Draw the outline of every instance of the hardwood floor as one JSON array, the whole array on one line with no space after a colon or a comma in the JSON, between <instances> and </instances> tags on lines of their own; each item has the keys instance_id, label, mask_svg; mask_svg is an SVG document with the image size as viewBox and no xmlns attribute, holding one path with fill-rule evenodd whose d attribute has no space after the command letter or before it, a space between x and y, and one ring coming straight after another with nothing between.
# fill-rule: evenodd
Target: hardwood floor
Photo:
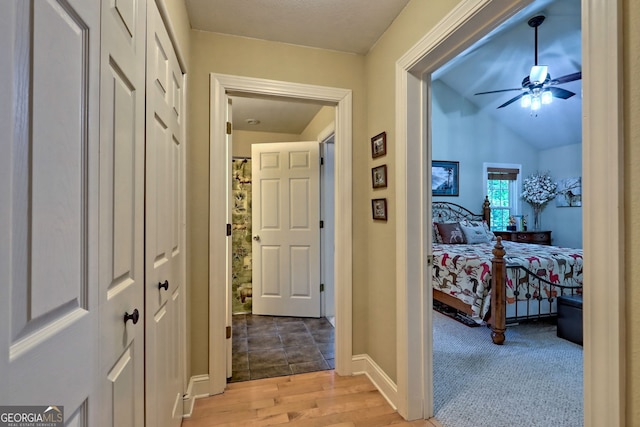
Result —
<instances>
[{"instance_id":1,"label":"hardwood floor","mask_svg":"<svg viewBox=\"0 0 640 427\"><path fill-rule=\"evenodd\" d=\"M182 427L239 426L265 426L280 425L310 427L342 427L409 426L442 427L436 420L405 421L389 404L365 375L346 377L339 376L332 370L229 384L224 394L196 400L192 417L183 421Z\"/></svg>"}]
</instances>

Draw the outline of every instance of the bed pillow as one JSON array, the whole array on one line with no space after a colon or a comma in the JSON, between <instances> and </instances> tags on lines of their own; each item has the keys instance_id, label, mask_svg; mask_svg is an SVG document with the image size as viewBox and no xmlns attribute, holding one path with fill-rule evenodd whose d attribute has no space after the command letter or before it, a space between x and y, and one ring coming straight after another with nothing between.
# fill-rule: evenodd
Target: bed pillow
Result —
<instances>
[{"instance_id":1,"label":"bed pillow","mask_svg":"<svg viewBox=\"0 0 640 427\"><path fill-rule=\"evenodd\" d=\"M465 236L459 223L435 223L439 236L441 242L447 244L462 244L466 243Z\"/></svg>"},{"instance_id":2,"label":"bed pillow","mask_svg":"<svg viewBox=\"0 0 640 427\"><path fill-rule=\"evenodd\" d=\"M461 225L466 226L482 226L489 240L489 241L493 241L497 240L495 235L490 229L488 225L486 220L478 221L480 220L463 220L462 222L461 220Z\"/></svg>"},{"instance_id":3,"label":"bed pillow","mask_svg":"<svg viewBox=\"0 0 640 427\"><path fill-rule=\"evenodd\" d=\"M432 242L435 243L442 243L441 237L439 234L437 226L437 223L434 222L432 225L433 225L432 230Z\"/></svg>"},{"instance_id":4,"label":"bed pillow","mask_svg":"<svg viewBox=\"0 0 640 427\"><path fill-rule=\"evenodd\" d=\"M485 230L483 224L479 221L465 221L460 223L460 226L464 234L467 243L471 244L490 243L490 239Z\"/></svg>"},{"instance_id":5,"label":"bed pillow","mask_svg":"<svg viewBox=\"0 0 640 427\"><path fill-rule=\"evenodd\" d=\"M486 233L490 240L491 241L496 241L497 239L494 233L490 230L489 225L488 225L486 220L483 220L482 223Z\"/></svg>"}]
</instances>

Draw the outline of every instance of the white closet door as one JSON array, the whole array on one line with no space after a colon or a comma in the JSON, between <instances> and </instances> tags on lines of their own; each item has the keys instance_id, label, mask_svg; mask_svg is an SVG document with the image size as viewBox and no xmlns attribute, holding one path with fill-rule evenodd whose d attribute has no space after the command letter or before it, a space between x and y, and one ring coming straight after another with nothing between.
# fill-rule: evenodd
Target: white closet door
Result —
<instances>
[{"instance_id":1,"label":"white closet door","mask_svg":"<svg viewBox=\"0 0 640 427\"><path fill-rule=\"evenodd\" d=\"M3 0L0 4L0 179L0 329L0 402L4 405L63 405L66 425L100 425L97 400L98 345L98 291L99 287L98 256L101 237L98 232L99 206L99 120L100 1L95 0Z\"/></svg>"},{"instance_id":2,"label":"white closet door","mask_svg":"<svg viewBox=\"0 0 640 427\"><path fill-rule=\"evenodd\" d=\"M144 141L146 0L102 1L101 47L100 146L101 150L100 189L100 285L99 289L100 309L100 425L116 427L135 427L144 425L144 180ZM130 316L125 322L125 312Z\"/></svg>"},{"instance_id":3,"label":"white closet door","mask_svg":"<svg viewBox=\"0 0 640 427\"><path fill-rule=\"evenodd\" d=\"M146 250L145 257L146 285L146 423L148 427L179 426L182 418L182 406L184 366L184 288L184 178L184 79L171 42L154 1L149 1L147 18L147 84L146 131Z\"/></svg>"}]
</instances>

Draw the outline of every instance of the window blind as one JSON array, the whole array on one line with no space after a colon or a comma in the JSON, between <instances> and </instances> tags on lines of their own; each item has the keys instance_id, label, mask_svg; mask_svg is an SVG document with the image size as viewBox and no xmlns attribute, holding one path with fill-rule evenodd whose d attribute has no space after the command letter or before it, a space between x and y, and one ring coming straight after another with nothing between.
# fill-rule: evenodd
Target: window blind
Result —
<instances>
[{"instance_id":1,"label":"window blind","mask_svg":"<svg viewBox=\"0 0 640 427\"><path fill-rule=\"evenodd\" d=\"M517 180L519 170L514 168L487 167L487 178L490 180Z\"/></svg>"}]
</instances>

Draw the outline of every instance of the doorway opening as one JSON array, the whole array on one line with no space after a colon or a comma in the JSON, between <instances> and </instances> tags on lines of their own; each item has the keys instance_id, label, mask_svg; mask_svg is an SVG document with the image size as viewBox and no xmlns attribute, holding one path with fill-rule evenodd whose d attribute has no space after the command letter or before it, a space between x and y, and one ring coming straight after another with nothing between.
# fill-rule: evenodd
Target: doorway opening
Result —
<instances>
[{"instance_id":1,"label":"doorway opening","mask_svg":"<svg viewBox=\"0 0 640 427\"><path fill-rule=\"evenodd\" d=\"M556 201L550 194L545 202L543 228L534 228L532 206L520 197L523 191L522 181L539 171L547 173L555 183L576 176L583 176L581 161L582 142L581 49L581 28L580 0L536 0L430 74L428 108L432 159L455 161L459 164L460 192L452 197L438 197L437 178L433 175L433 202L453 202L477 213L481 212L485 196L492 201L491 231L503 238L507 254L516 265L520 243L507 242L511 235L508 230L511 218L521 240L531 236L546 236L544 243L556 247L552 258L546 245L528 245L546 268L533 271L542 276L554 271L561 273L554 282L563 285L582 285L582 206L571 209L556 206ZM568 425L583 425L583 348L556 336L555 317L514 321L512 316L537 313L528 302L525 290L506 306L509 325L505 344L499 348L493 345L485 328L459 327L456 321L433 312L433 335L434 415L442 423L463 425L462 419L473 418L476 424L495 425L514 422L507 413L490 413L478 410L484 397L448 392L461 378L453 373L465 371L464 384L493 382L501 402L507 402L506 392L522 403L538 387L545 384L529 373L539 372L547 354L559 363L547 379L558 384L544 394L551 400L563 400L563 405L548 409L543 416L564 421ZM542 9L546 18L540 27L536 52L540 64L548 65L548 74L559 82L540 88L553 96L552 101L538 109L524 108L520 100L526 93L520 85L534 64L534 29L527 23L533 15L539 17ZM450 295L447 284L449 271L456 274L457 285L471 293L472 266L462 254L456 264L457 270L449 266L433 278L433 287L446 293L433 295L437 303ZM517 413L535 426L539 421L542 413L535 408L522 405ZM440 250L452 257L461 253L433 243L434 265L441 266ZM490 252L481 258L490 260L491 241L473 246L466 235L467 243L462 247L482 253L484 246ZM449 306L435 305L447 314L454 314L468 320L470 325L479 326L480 318L470 319ZM492 369L493 359L486 356L489 351L500 351L499 375ZM517 359L520 380L510 379L508 365ZM514 291L530 286L532 275L513 282ZM466 365L470 354L484 358L482 368ZM580 262L574 282L573 259L566 250L558 248L573 248L571 255L579 254ZM557 313L556 299L552 297L544 313ZM531 348L524 357L518 352L519 339ZM464 336L464 343L476 342L460 353L457 339ZM487 166L492 166L491 184L488 188ZM521 220L526 218L529 231L523 230ZM513 313L516 306L521 308L520 313ZM466 401L461 407L458 399Z\"/></svg>"},{"instance_id":2,"label":"doorway opening","mask_svg":"<svg viewBox=\"0 0 640 427\"><path fill-rule=\"evenodd\" d=\"M336 286L335 291L335 369L339 375L351 375L351 299L351 267L352 249L351 214L352 210L351 193L352 135L351 90L216 74L211 74L211 123L210 150L211 179L210 188L210 299L209 312L210 328L209 351L209 374L210 394L222 393L226 384L227 363L230 359L224 331L229 324L225 282L229 273L226 266L227 240L226 231L227 211L220 208L219 200L227 200L229 193L226 183L232 157L227 149L225 132L227 117L227 100L229 96L265 97L304 101L334 107L335 139L335 211L342 214L335 217L335 229L334 274Z\"/></svg>"},{"instance_id":3,"label":"doorway opening","mask_svg":"<svg viewBox=\"0 0 640 427\"><path fill-rule=\"evenodd\" d=\"M326 149L326 140L333 141L333 132L325 138L325 129L334 127L335 107L312 103L261 97L257 98L235 95L230 97L230 118L233 130L228 143L231 148L230 200L231 224L230 288L232 333L230 382L242 381L331 369L335 368L334 327L325 317L327 307L334 319L333 251L324 251L324 245L329 236L333 242L333 148Z\"/></svg>"},{"instance_id":4,"label":"doorway opening","mask_svg":"<svg viewBox=\"0 0 640 427\"><path fill-rule=\"evenodd\" d=\"M622 133L620 127L609 123L619 123L622 115L620 100L620 2L613 1L604 6L596 0L583 0L582 5L583 89L582 150L584 174L590 178L583 182L583 197L600 202L584 204L584 230L589 230L584 239L585 269L589 274L585 281L591 296L584 301L584 347L585 421L589 424L612 423L624 425L624 332L624 307L619 302L624 290L624 263L621 254L621 237L624 231L621 193L622 177L609 171L622 169ZM397 251L398 313L408 313L399 317L398 330L408 332L398 341L398 377L399 413L410 419L433 416L433 382L431 292L421 292L431 287L428 281L430 270L424 262L431 239L431 213L429 208L432 195L420 185L426 181L428 189L431 152L431 144L426 100L431 96L430 73L530 3L524 0L507 5L494 0L481 4L468 4L443 20L436 29L398 60L396 87L398 99L396 139L398 168L397 215L400 222L396 239ZM616 260L613 276L608 279L605 267L596 262L601 257ZM598 226L598 218L612 218L615 224L602 227ZM615 354L603 355L604 347ZM610 61L600 61L608 54ZM607 325L600 329L594 325ZM410 230L422 230L419 234Z\"/></svg>"}]
</instances>

